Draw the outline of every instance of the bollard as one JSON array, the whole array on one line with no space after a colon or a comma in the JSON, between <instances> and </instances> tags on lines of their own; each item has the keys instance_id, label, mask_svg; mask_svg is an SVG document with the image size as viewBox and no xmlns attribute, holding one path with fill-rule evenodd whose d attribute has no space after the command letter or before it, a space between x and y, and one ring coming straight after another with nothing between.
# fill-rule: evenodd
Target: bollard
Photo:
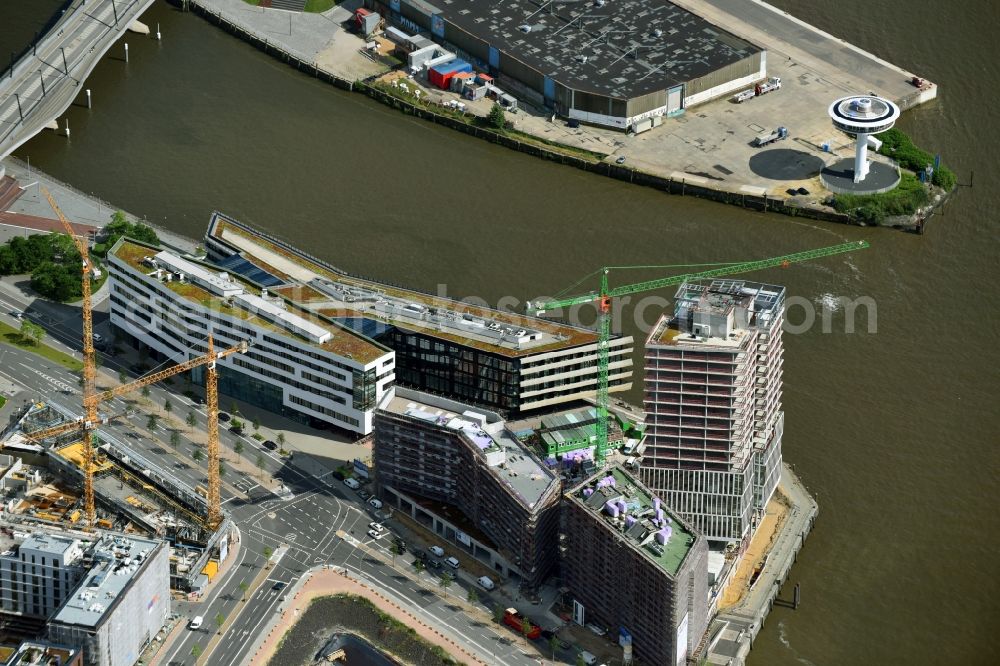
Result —
<instances>
[{"instance_id":1,"label":"bollard","mask_svg":"<svg viewBox=\"0 0 1000 666\"><path fill-rule=\"evenodd\" d=\"M70 130L69 125L68 118L66 118L65 130L65 134L68 139L70 136Z\"/></svg>"},{"instance_id":2,"label":"bollard","mask_svg":"<svg viewBox=\"0 0 1000 666\"><path fill-rule=\"evenodd\" d=\"M128 63L129 61L129 47L127 42L124 44L125 62Z\"/></svg>"},{"instance_id":3,"label":"bollard","mask_svg":"<svg viewBox=\"0 0 1000 666\"><path fill-rule=\"evenodd\" d=\"M159 41L162 39L160 29L159 23L157 23L156 36L157 41Z\"/></svg>"},{"instance_id":4,"label":"bollard","mask_svg":"<svg viewBox=\"0 0 1000 666\"><path fill-rule=\"evenodd\" d=\"M88 109L92 109L92 102L91 91L90 89L86 89L87 105Z\"/></svg>"}]
</instances>

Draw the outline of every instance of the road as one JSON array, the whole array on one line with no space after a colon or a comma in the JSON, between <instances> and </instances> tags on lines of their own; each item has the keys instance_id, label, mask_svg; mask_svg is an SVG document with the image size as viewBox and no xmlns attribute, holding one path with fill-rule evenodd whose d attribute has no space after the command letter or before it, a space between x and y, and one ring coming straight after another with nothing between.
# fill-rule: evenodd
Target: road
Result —
<instances>
[{"instance_id":1,"label":"road","mask_svg":"<svg viewBox=\"0 0 1000 666\"><path fill-rule=\"evenodd\" d=\"M48 34L0 79L0 158L7 156L57 118L81 92L81 84L111 46L154 0L81 0L72 4Z\"/></svg>"},{"instance_id":2,"label":"road","mask_svg":"<svg viewBox=\"0 0 1000 666\"><path fill-rule=\"evenodd\" d=\"M222 431L222 458L233 460L235 441L243 441L245 458L261 456L264 464L259 474L230 472L223 479L222 495L224 506L240 530L241 547L236 559L206 598L197 602L175 602L173 610L186 618L202 615L206 624L197 631L186 630L168 647L166 664L193 664L192 648L197 644L205 651L216 629L214 617L238 615L209 653L202 652L202 662L220 666L234 666L245 663L257 632L273 617L284 593L273 588L278 581L290 587L312 567L330 564L345 568L445 634L458 637L467 648L498 664L533 666L539 661L525 654L515 633L468 615L457 601L466 599L467 589L477 584L462 571L453 585L442 591L436 574L413 571L413 554L393 558L390 552L392 536L377 540L367 537L368 523L376 519L374 511L362 498L328 475L319 478L260 446L258 442ZM148 431L146 414L139 413L108 425L106 431L191 487L206 483L202 467L190 460L195 444L182 434L176 446L170 444L170 430L159 426ZM29 352L0 344L0 375L26 388L26 396L42 396L73 411L79 411L78 376ZM203 406L162 386L153 386L148 399L161 407L168 398L182 420L190 411L196 415L196 429L204 429L206 417ZM51 337L65 338L72 346L72 317L58 309L59 317L37 318L39 322L49 324ZM291 492L282 498L258 482L260 478L278 478ZM13 302L6 293L3 299L33 314L47 312L50 304ZM484 613L501 601L479 590ZM275 551L273 567L261 576L267 561L264 550ZM241 582L251 585L260 577L260 586L249 589L244 603ZM109 405L108 412L120 411L126 404L118 399ZM0 317L13 324L14 320L4 310ZM114 359L104 358L105 367L114 366ZM348 536L345 540L337 536L338 529ZM562 656L567 663L572 662L568 652Z\"/></svg>"}]
</instances>

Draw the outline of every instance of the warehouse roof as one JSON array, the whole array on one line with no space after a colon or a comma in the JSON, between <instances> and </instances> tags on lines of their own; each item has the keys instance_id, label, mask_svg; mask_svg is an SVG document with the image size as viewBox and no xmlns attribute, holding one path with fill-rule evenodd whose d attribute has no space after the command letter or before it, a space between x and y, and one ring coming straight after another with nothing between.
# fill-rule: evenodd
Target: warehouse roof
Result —
<instances>
[{"instance_id":1,"label":"warehouse roof","mask_svg":"<svg viewBox=\"0 0 1000 666\"><path fill-rule=\"evenodd\" d=\"M501 3L490 0L445 0L437 6L439 14L453 24L570 88L618 98L635 97L690 81L758 52L760 48L669 2L642 0L588 0L573 2L534 0L511 0Z\"/></svg>"}]
</instances>

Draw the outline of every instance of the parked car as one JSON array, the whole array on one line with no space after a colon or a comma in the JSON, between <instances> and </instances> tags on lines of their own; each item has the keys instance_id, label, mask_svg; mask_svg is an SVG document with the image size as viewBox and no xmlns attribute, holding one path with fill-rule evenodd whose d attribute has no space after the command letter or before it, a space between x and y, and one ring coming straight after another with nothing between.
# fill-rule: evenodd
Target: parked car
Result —
<instances>
[{"instance_id":1,"label":"parked car","mask_svg":"<svg viewBox=\"0 0 1000 666\"><path fill-rule=\"evenodd\" d=\"M444 557L445 551L439 546L434 545L428 548L428 552L437 557Z\"/></svg>"},{"instance_id":2,"label":"parked car","mask_svg":"<svg viewBox=\"0 0 1000 666\"><path fill-rule=\"evenodd\" d=\"M272 440L265 440L263 443L264 448L271 451L277 450L278 446L277 443Z\"/></svg>"},{"instance_id":3,"label":"parked car","mask_svg":"<svg viewBox=\"0 0 1000 666\"><path fill-rule=\"evenodd\" d=\"M373 508L377 509L381 509L383 505L382 501L374 497L373 497L368 500L368 504L372 506Z\"/></svg>"},{"instance_id":4,"label":"parked car","mask_svg":"<svg viewBox=\"0 0 1000 666\"><path fill-rule=\"evenodd\" d=\"M589 666L591 666L597 663L597 657L591 653L585 650L580 652L580 656L583 662Z\"/></svg>"},{"instance_id":5,"label":"parked car","mask_svg":"<svg viewBox=\"0 0 1000 666\"><path fill-rule=\"evenodd\" d=\"M204 617L199 615L191 619L188 624L188 628L192 630L197 630L202 626Z\"/></svg>"},{"instance_id":6,"label":"parked car","mask_svg":"<svg viewBox=\"0 0 1000 666\"><path fill-rule=\"evenodd\" d=\"M231 417L228 413L224 412L219 412L218 415L218 421L224 423L231 421Z\"/></svg>"},{"instance_id":7,"label":"parked car","mask_svg":"<svg viewBox=\"0 0 1000 666\"><path fill-rule=\"evenodd\" d=\"M626 161L626 157L624 156L620 156L615 160L616 164L620 165L624 163Z\"/></svg>"},{"instance_id":8,"label":"parked car","mask_svg":"<svg viewBox=\"0 0 1000 666\"><path fill-rule=\"evenodd\" d=\"M369 528L379 532L385 531L385 527L381 523L372 521L368 525Z\"/></svg>"},{"instance_id":9,"label":"parked car","mask_svg":"<svg viewBox=\"0 0 1000 666\"><path fill-rule=\"evenodd\" d=\"M356 490L361 486L355 479L351 478L347 478L343 480L344 485L352 489Z\"/></svg>"},{"instance_id":10,"label":"parked car","mask_svg":"<svg viewBox=\"0 0 1000 666\"><path fill-rule=\"evenodd\" d=\"M402 538L397 536L394 541L395 545L400 549L400 554L407 552L406 542Z\"/></svg>"},{"instance_id":11,"label":"parked car","mask_svg":"<svg viewBox=\"0 0 1000 666\"><path fill-rule=\"evenodd\" d=\"M594 623L587 623L586 627L595 634L599 636L605 636L607 633L607 629L601 626Z\"/></svg>"},{"instance_id":12,"label":"parked car","mask_svg":"<svg viewBox=\"0 0 1000 666\"><path fill-rule=\"evenodd\" d=\"M385 533L380 531L377 531L373 529L369 529L367 532L368 536L376 540L381 539Z\"/></svg>"},{"instance_id":13,"label":"parked car","mask_svg":"<svg viewBox=\"0 0 1000 666\"><path fill-rule=\"evenodd\" d=\"M487 590L492 590L495 588L495 584L488 576L483 576L477 579L480 586Z\"/></svg>"},{"instance_id":14,"label":"parked car","mask_svg":"<svg viewBox=\"0 0 1000 666\"><path fill-rule=\"evenodd\" d=\"M453 557L448 557L445 561L446 564L454 569L460 568L460 563L457 558Z\"/></svg>"},{"instance_id":15,"label":"parked car","mask_svg":"<svg viewBox=\"0 0 1000 666\"><path fill-rule=\"evenodd\" d=\"M206 401L204 397L196 395L192 399L193 403L197 405L205 405Z\"/></svg>"}]
</instances>

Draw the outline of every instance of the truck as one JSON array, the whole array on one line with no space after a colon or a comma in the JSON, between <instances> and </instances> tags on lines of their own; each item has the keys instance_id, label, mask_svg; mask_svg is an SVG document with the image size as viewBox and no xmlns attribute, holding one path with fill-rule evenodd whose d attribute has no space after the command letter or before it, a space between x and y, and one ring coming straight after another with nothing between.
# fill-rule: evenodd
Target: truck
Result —
<instances>
[{"instance_id":1,"label":"truck","mask_svg":"<svg viewBox=\"0 0 1000 666\"><path fill-rule=\"evenodd\" d=\"M770 77L765 81L756 85L754 89L755 96L760 96L781 88L781 81L780 77Z\"/></svg>"},{"instance_id":2,"label":"truck","mask_svg":"<svg viewBox=\"0 0 1000 666\"><path fill-rule=\"evenodd\" d=\"M735 95L732 99L737 103L742 103L756 96L756 92L755 89L748 89L740 92Z\"/></svg>"},{"instance_id":3,"label":"truck","mask_svg":"<svg viewBox=\"0 0 1000 666\"><path fill-rule=\"evenodd\" d=\"M788 134L788 129L782 126L770 132L760 134L754 138L751 144L754 147L762 147L783 139L787 138Z\"/></svg>"},{"instance_id":4,"label":"truck","mask_svg":"<svg viewBox=\"0 0 1000 666\"><path fill-rule=\"evenodd\" d=\"M504 623L519 633L523 635L523 625L524 617L514 608L506 608L503 619ZM541 627L533 624L530 631L527 635L527 638L533 640L541 637Z\"/></svg>"}]
</instances>

